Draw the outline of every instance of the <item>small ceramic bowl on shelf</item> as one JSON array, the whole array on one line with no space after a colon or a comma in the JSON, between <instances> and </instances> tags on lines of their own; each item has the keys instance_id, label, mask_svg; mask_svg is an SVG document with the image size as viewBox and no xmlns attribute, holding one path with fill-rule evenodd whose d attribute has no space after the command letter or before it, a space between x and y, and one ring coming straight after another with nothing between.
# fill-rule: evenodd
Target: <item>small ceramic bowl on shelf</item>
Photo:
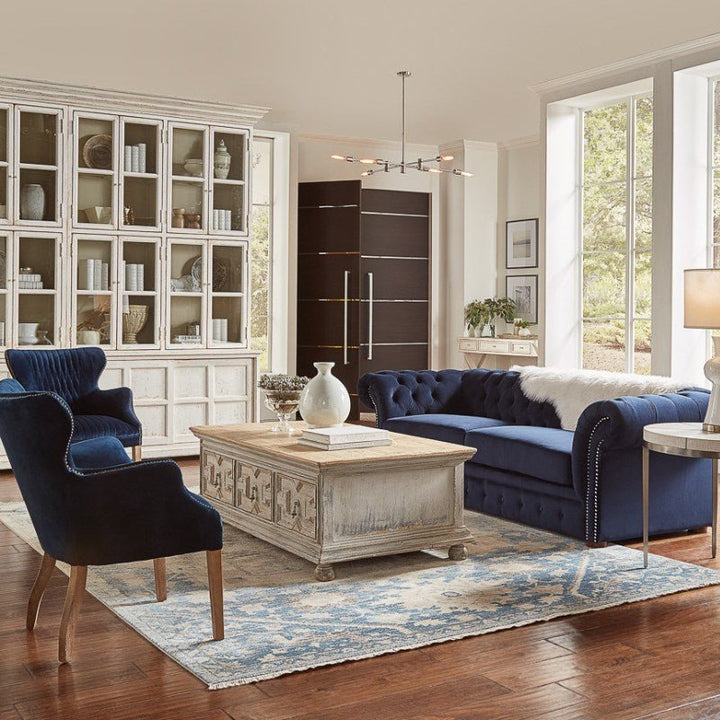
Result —
<instances>
[{"instance_id":1,"label":"small ceramic bowl on shelf","mask_svg":"<svg viewBox=\"0 0 720 720\"><path fill-rule=\"evenodd\" d=\"M204 162L203 159L190 158L185 161L184 166L185 171L191 176L196 177L203 177Z\"/></svg>"}]
</instances>

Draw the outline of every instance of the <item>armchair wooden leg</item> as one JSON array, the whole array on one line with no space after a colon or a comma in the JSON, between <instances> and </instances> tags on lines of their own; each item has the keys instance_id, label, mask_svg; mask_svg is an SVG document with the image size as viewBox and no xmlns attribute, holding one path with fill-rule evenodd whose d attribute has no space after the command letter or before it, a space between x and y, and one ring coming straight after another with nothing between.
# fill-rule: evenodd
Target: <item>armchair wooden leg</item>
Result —
<instances>
[{"instance_id":1,"label":"armchair wooden leg","mask_svg":"<svg viewBox=\"0 0 720 720\"><path fill-rule=\"evenodd\" d=\"M132 458L133 462L139 462L142 458L142 445L137 445L132 447Z\"/></svg>"},{"instance_id":2,"label":"armchair wooden leg","mask_svg":"<svg viewBox=\"0 0 720 720\"><path fill-rule=\"evenodd\" d=\"M68 663L71 658L77 618L83 598L87 576L87 566L71 566L71 572L60 625L59 642L59 660L60 664Z\"/></svg>"},{"instance_id":3,"label":"armchair wooden leg","mask_svg":"<svg viewBox=\"0 0 720 720\"><path fill-rule=\"evenodd\" d=\"M224 640L223 592L222 563L221 553L220 549L215 551L207 551L207 564L213 635L214 640Z\"/></svg>"},{"instance_id":4,"label":"armchair wooden leg","mask_svg":"<svg viewBox=\"0 0 720 720\"><path fill-rule=\"evenodd\" d=\"M153 560L154 567L155 587L157 601L162 602L166 600L167 596L166 558L157 558Z\"/></svg>"},{"instance_id":5,"label":"armchair wooden leg","mask_svg":"<svg viewBox=\"0 0 720 720\"><path fill-rule=\"evenodd\" d=\"M45 553L44 553L38 573L30 594L27 611L26 626L28 630L33 630L36 622L40 604L48 582L56 563L56 559Z\"/></svg>"}]
</instances>

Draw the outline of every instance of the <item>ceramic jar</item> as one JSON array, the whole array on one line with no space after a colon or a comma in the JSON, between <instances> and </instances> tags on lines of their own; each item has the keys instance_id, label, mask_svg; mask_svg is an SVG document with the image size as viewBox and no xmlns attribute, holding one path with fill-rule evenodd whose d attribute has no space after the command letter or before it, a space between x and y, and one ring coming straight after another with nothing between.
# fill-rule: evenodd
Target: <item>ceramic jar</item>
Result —
<instances>
[{"instance_id":1,"label":"ceramic jar","mask_svg":"<svg viewBox=\"0 0 720 720\"><path fill-rule=\"evenodd\" d=\"M335 363L331 362L317 362L313 364L319 373L305 386L300 397L299 412L308 425L316 428L342 425L350 413L350 397L345 387L337 378L333 376L331 371Z\"/></svg>"},{"instance_id":2,"label":"ceramic jar","mask_svg":"<svg viewBox=\"0 0 720 720\"><path fill-rule=\"evenodd\" d=\"M232 157L227 150L224 140L221 140L214 154L214 177L218 179L227 179L229 174Z\"/></svg>"},{"instance_id":3,"label":"ceramic jar","mask_svg":"<svg viewBox=\"0 0 720 720\"><path fill-rule=\"evenodd\" d=\"M42 186L38 184L26 184L22 186L20 193L20 215L23 220L42 220L44 216L45 206L45 192Z\"/></svg>"}]
</instances>

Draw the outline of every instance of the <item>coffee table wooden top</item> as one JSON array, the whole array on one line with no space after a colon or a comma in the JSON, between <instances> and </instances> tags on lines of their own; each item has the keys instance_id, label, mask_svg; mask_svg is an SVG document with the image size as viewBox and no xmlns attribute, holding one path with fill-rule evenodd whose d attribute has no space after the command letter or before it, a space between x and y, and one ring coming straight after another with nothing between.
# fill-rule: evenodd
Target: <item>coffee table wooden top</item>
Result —
<instances>
[{"instance_id":1,"label":"coffee table wooden top","mask_svg":"<svg viewBox=\"0 0 720 720\"><path fill-rule=\"evenodd\" d=\"M196 426L189 429L201 440L215 441L265 454L270 454L317 469L371 463L445 459L459 463L470 459L476 452L475 448L391 432L392 445L340 450L320 450L298 443L300 435L286 436L271 432L269 423L251 423L236 425ZM292 426L298 430L308 427L304 422L293 422Z\"/></svg>"}]
</instances>

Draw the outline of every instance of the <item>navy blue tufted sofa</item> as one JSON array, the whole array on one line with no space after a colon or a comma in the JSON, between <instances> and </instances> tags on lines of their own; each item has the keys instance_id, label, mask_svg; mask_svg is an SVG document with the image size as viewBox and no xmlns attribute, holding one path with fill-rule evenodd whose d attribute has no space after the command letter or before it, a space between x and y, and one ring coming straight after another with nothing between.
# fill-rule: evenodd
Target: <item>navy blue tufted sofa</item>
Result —
<instances>
[{"instance_id":1,"label":"navy blue tufted sofa","mask_svg":"<svg viewBox=\"0 0 720 720\"><path fill-rule=\"evenodd\" d=\"M642 427L653 422L702 422L710 394L703 390L687 390L672 394L626 397L593 403L582 413L575 431L563 430L553 404L529 400L522 392L518 372L477 370L387 371L368 373L359 380L359 400L375 409L379 428L475 447L476 455L465 464L465 504L468 508L586 540L590 545L642 536L641 491L641 455ZM711 461L653 454L651 461L650 534L674 533L711 524Z\"/></svg>"}]
</instances>

